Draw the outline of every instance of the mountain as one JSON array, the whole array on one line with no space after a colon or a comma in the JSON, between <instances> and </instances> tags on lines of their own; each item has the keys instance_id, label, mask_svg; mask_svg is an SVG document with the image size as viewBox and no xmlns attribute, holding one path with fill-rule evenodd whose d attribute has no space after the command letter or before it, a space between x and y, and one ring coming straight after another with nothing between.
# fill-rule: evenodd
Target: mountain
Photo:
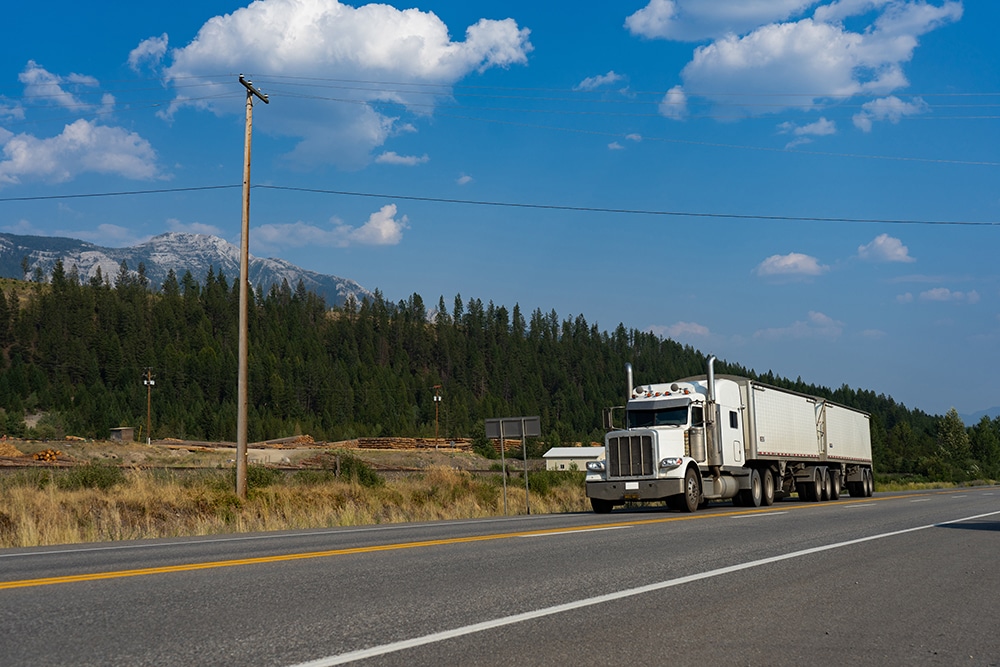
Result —
<instances>
[{"instance_id":1,"label":"mountain","mask_svg":"<svg viewBox=\"0 0 1000 667\"><path fill-rule=\"evenodd\" d=\"M970 414L960 414L961 418L966 425L971 427L979 423L983 416L988 416L991 420L1000 417L1000 407L992 407L992 408L974 413Z\"/></svg>"},{"instance_id":2,"label":"mountain","mask_svg":"<svg viewBox=\"0 0 1000 667\"><path fill-rule=\"evenodd\" d=\"M238 280L240 269L240 248L218 237L203 234L165 233L141 244L123 248L109 248L70 238L0 234L0 277L28 279L38 270L46 277L50 276L55 263L61 259L68 274L75 266L82 282L92 278L99 268L108 280L114 281L123 260L134 274L141 262L152 287L158 289L166 278L169 270L173 269L179 281L187 270L202 284L210 268L223 273L230 284ZM308 290L322 296L329 306L344 304L350 295L359 300L372 294L353 280L306 270L280 259L251 257L249 265L249 278L253 287L261 286L265 293L275 284L280 285L284 279L294 291L300 279Z\"/></svg>"}]
</instances>

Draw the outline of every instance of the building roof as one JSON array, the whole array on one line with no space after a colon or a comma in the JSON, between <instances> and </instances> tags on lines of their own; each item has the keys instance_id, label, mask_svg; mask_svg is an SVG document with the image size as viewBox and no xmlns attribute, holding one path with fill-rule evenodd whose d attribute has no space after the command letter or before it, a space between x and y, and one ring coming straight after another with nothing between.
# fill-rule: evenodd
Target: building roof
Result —
<instances>
[{"instance_id":1,"label":"building roof","mask_svg":"<svg viewBox=\"0 0 1000 667\"><path fill-rule=\"evenodd\" d=\"M589 446L587 447L554 447L548 450L543 456L543 458L583 458L590 457L595 458L604 454L604 446Z\"/></svg>"}]
</instances>

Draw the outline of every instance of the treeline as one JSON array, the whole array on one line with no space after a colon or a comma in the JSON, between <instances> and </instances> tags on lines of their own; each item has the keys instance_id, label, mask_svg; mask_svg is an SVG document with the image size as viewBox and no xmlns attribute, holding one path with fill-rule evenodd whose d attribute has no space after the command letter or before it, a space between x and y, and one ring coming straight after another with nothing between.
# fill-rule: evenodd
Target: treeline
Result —
<instances>
[{"instance_id":1,"label":"treeline","mask_svg":"<svg viewBox=\"0 0 1000 667\"><path fill-rule=\"evenodd\" d=\"M442 296L431 310L417 294L393 304L376 291L373 299L332 309L302 286L281 285L253 294L249 325L249 439L253 441L306 433L324 441L371 436L481 436L484 418L540 415L545 446L602 440L601 408L624 403L625 363L632 362L638 381L660 381L704 373L704 354L690 347L621 325L609 333L579 316L560 319L555 311L529 313L456 295L449 305ZM132 426L146 438L147 372L152 376L152 438L235 440L238 349L238 283L211 269L201 284L189 272L179 278L172 272L162 285L150 285L141 264L134 272L123 263L114 278L99 273L86 281L58 262L49 281L5 281L0 294L0 425L8 435L107 437L111 427ZM762 374L722 361L716 372L754 376L768 383L818 395L872 413L876 471L950 480L1000 476L1000 420L985 420L968 430L952 412L942 418L911 410L884 395L845 386L835 390ZM25 417L44 414L29 431Z\"/></svg>"}]
</instances>

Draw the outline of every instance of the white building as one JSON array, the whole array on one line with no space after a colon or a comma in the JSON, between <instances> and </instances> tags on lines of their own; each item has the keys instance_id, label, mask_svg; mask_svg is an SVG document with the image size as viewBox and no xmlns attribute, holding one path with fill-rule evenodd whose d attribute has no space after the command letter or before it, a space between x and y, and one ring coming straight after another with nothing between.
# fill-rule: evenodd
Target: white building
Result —
<instances>
[{"instance_id":1,"label":"white building","mask_svg":"<svg viewBox=\"0 0 1000 667\"><path fill-rule=\"evenodd\" d=\"M568 471L572 470L585 471L587 462L597 460L603 460L605 456L605 448L601 446L589 446L585 447L553 447L542 456L545 460L547 470L561 470Z\"/></svg>"}]
</instances>

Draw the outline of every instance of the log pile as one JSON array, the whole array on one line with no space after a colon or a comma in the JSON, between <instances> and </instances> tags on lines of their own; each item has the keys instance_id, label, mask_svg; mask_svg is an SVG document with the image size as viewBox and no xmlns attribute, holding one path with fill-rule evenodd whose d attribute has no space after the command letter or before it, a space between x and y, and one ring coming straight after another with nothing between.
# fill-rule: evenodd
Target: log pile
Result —
<instances>
[{"instance_id":1,"label":"log pile","mask_svg":"<svg viewBox=\"0 0 1000 667\"><path fill-rule=\"evenodd\" d=\"M33 459L37 461L53 462L57 461L62 452L54 449L46 449L33 454Z\"/></svg>"},{"instance_id":2,"label":"log pile","mask_svg":"<svg viewBox=\"0 0 1000 667\"><path fill-rule=\"evenodd\" d=\"M21 457L25 455L22 452L8 442L4 442L0 441L0 457Z\"/></svg>"}]
</instances>

